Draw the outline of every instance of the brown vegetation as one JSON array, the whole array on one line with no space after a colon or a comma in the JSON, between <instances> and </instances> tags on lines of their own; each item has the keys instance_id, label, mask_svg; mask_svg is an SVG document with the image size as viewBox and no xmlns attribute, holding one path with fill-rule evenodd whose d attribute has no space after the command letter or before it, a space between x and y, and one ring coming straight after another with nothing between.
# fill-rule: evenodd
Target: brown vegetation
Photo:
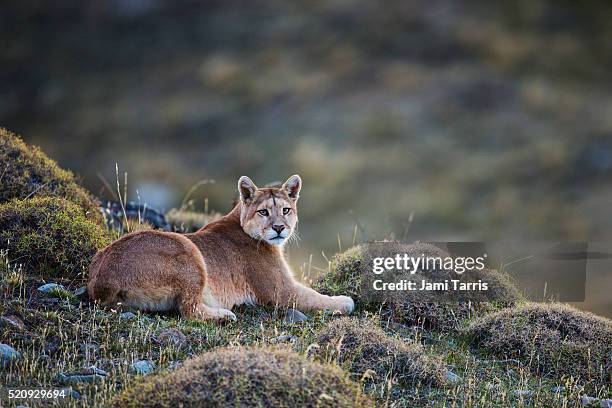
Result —
<instances>
[{"instance_id":1,"label":"brown vegetation","mask_svg":"<svg viewBox=\"0 0 612 408\"><path fill-rule=\"evenodd\" d=\"M370 371L375 373L374 382L381 385L384 390L387 381L391 380L398 383L403 387L409 387L419 383L423 385L442 386L445 382L445 367L441 359L428 353L420 344L407 342L399 338L387 335L376 322L366 318L361 319L345 317L328 323L319 333L317 337L317 342L321 347L320 352L324 359L332 359L336 361L346 370L363 375Z\"/></svg>"},{"instance_id":2,"label":"brown vegetation","mask_svg":"<svg viewBox=\"0 0 612 408\"><path fill-rule=\"evenodd\" d=\"M517 359L536 373L557 378L574 376L585 382L590 382L594 384L609 385L612 380L612 321L562 304L541 304L529 303L519 307L500 311L480 318L472 322L465 332L471 339L473 345L488 353L504 358Z\"/></svg>"},{"instance_id":3,"label":"brown vegetation","mask_svg":"<svg viewBox=\"0 0 612 408\"><path fill-rule=\"evenodd\" d=\"M114 407L240 407L369 407L373 405L371 401L361 393L359 386L349 380L344 372L332 366L309 361L297 354L289 351L260 348L227 348L206 353L186 361L182 367L173 372L162 374L137 384L126 390L114 400Z\"/></svg>"}]
</instances>

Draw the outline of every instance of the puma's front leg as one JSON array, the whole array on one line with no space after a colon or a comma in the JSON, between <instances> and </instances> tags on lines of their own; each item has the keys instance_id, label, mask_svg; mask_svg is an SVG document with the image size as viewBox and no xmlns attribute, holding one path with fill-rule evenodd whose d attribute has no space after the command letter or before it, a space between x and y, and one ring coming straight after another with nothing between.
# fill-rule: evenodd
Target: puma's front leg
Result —
<instances>
[{"instance_id":1,"label":"puma's front leg","mask_svg":"<svg viewBox=\"0 0 612 408\"><path fill-rule=\"evenodd\" d=\"M295 281L294 290L295 292L293 297L297 308L301 310L330 310L334 312L338 311L343 314L350 314L354 309L354 302L349 296L331 296L323 295L310 288L303 285Z\"/></svg>"}]
</instances>

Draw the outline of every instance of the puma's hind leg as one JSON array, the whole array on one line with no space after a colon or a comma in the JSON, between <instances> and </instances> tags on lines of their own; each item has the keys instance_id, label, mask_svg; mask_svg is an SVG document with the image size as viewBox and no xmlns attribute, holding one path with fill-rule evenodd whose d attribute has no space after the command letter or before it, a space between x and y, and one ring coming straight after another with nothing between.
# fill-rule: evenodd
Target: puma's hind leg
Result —
<instances>
[{"instance_id":1,"label":"puma's hind leg","mask_svg":"<svg viewBox=\"0 0 612 408\"><path fill-rule=\"evenodd\" d=\"M178 309L181 317L186 318L200 320L216 320L227 319L236 321L237 319L234 313L227 309L210 307L203 302L203 294L205 287L208 283L208 278L204 261L200 252L197 250L192 253L192 258L189 264L190 270L184 273L185 278L180 282L181 292L178 297Z\"/></svg>"}]
</instances>

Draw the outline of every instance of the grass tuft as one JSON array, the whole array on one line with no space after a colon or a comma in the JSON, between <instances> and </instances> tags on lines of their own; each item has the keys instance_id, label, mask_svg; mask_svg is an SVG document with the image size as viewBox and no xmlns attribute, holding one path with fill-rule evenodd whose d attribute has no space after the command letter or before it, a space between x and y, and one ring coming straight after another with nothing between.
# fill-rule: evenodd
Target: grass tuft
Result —
<instances>
[{"instance_id":1,"label":"grass tuft","mask_svg":"<svg viewBox=\"0 0 612 408\"><path fill-rule=\"evenodd\" d=\"M423 243L405 244L397 242L377 242L357 245L333 257L330 263L329 272L320 277L314 286L323 293L331 295L347 295L353 297L359 310L379 312L399 323L413 325L440 331L456 332L466 319L505 307L513 305L522 300L522 296L512 283L507 275L495 270L467 271L461 277L473 281L482 278L490 283L489 296L495 301L480 301L479 297L471 300L441 301L437 292L419 292L415 295L411 292L388 293L384 301L378 301L369 296L366 287L373 277L372 268L373 258L393 256L406 253L411 256L447 257L447 253L441 249L432 245ZM455 279L458 275L450 276L455 272L441 271L416 272L415 277L443 279L451 278Z\"/></svg>"},{"instance_id":2,"label":"grass tuft","mask_svg":"<svg viewBox=\"0 0 612 408\"><path fill-rule=\"evenodd\" d=\"M411 388L417 385L432 386L441 386L445 384L445 366L440 358L427 352L424 347L417 343L409 343L398 337L387 335L376 322L368 318L353 318L345 317L330 322L320 331L317 337L317 341L320 346L320 355L325 360L332 360L338 362L341 367L360 376L372 376L372 382L378 390L385 390L389 383L397 384L403 388Z\"/></svg>"},{"instance_id":3,"label":"grass tuft","mask_svg":"<svg viewBox=\"0 0 612 408\"><path fill-rule=\"evenodd\" d=\"M87 218L101 225L103 220L94 197L77 183L72 173L59 167L55 161L51 159L37 147L27 145L20 137L4 128L0 128L0 172L2 184L0 191L0 204L15 199L23 199L35 197L60 197L79 206Z\"/></svg>"},{"instance_id":4,"label":"grass tuft","mask_svg":"<svg viewBox=\"0 0 612 408\"><path fill-rule=\"evenodd\" d=\"M14 200L0 205L0 246L8 251L15 263L24 263L24 270L33 275L48 278L61 278L72 279L84 277L92 257L96 251L109 243L107 231L86 217L79 206L60 198L48 197L37 197L23 200Z\"/></svg>"},{"instance_id":5,"label":"grass tuft","mask_svg":"<svg viewBox=\"0 0 612 408\"><path fill-rule=\"evenodd\" d=\"M287 350L247 347L221 349L203 354L186 361L182 367L172 372L158 375L139 382L127 389L114 400L114 407L154 407L195 406L218 407L230 406L317 407L369 407L373 404L361 391L359 386L348 379L346 374L332 366L310 361L298 354Z\"/></svg>"},{"instance_id":6,"label":"grass tuft","mask_svg":"<svg viewBox=\"0 0 612 408\"><path fill-rule=\"evenodd\" d=\"M580 380L583 384L597 386L612 383L612 321L562 304L543 304L529 303L519 307L500 311L474 320L465 331L472 344L485 352L506 359L516 359L535 373L558 379L573 377Z\"/></svg>"}]
</instances>

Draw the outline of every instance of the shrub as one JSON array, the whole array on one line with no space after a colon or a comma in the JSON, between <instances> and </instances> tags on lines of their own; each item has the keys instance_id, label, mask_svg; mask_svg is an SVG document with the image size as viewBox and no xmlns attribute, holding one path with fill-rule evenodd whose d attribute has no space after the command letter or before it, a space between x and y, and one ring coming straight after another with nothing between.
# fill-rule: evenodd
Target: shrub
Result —
<instances>
[{"instance_id":1,"label":"shrub","mask_svg":"<svg viewBox=\"0 0 612 408\"><path fill-rule=\"evenodd\" d=\"M95 200L91 194L77 184L72 173L61 168L37 147L28 146L21 138L4 128L0 128L0 179L1 183L0 192L0 203L6 202L12 199L21 199L44 196L60 197L80 206L89 218L99 223L103 222L102 217Z\"/></svg>"},{"instance_id":2,"label":"shrub","mask_svg":"<svg viewBox=\"0 0 612 408\"><path fill-rule=\"evenodd\" d=\"M45 197L37 197L25 200L14 200L0 205L0 247L7 249L12 259L24 264L25 269L44 277L74 278L84 277L92 256L102 247L109 243L107 231L87 218L80 207L61 198Z\"/></svg>"},{"instance_id":3,"label":"shrub","mask_svg":"<svg viewBox=\"0 0 612 408\"><path fill-rule=\"evenodd\" d=\"M309 361L294 352L281 350L258 348L226 348L204 354L186 361L183 366L175 371L148 378L127 389L114 400L115 407L236 407L240 406L251 407L372 407L371 401L362 394L359 386L347 379L346 374L332 366Z\"/></svg>"},{"instance_id":4,"label":"shrub","mask_svg":"<svg viewBox=\"0 0 612 408\"><path fill-rule=\"evenodd\" d=\"M404 244L396 242L379 242L367 244L361 244L335 256L331 259L329 272L320 277L314 286L324 294L333 295L345 294L354 298L358 309L380 312L403 324L418 325L430 329L453 331L458 329L462 321L474 315L482 314L503 307L513 305L523 298L506 275L495 270L467 271L462 275L462 280L476 281L481 278L489 283L488 299L483 299L476 292L462 293L463 299L454 299L447 295L446 300L442 301L438 293L421 291L417 292L404 291L385 292L385 300L375 299L365 289L374 276L372 272L372 260L376 257L387 257L405 253L409 256L444 257L449 255L440 248L424 243ZM419 271L413 276L417 278L442 280L451 278L452 271ZM472 299L465 298L473 295ZM457 279L455 274L452 278Z\"/></svg>"},{"instance_id":5,"label":"shrub","mask_svg":"<svg viewBox=\"0 0 612 408\"><path fill-rule=\"evenodd\" d=\"M414 385L418 383L425 385L439 386L445 383L445 366L439 358L429 355L420 344L406 342L401 339L387 335L383 330L370 319L361 319L344 317L329 323L320 331L317 337L317 342L321 347L320 352L323 358L336 360L344 369L363 375L370 369L377 374L373 382L381 384L384 389L386 380L390 377L403 387Z\"/></svg>"},{"instance_id":6,"label":"shrub","mask_svg":"<svg viewBox=\"0 0 612 408\"><path fill-rule=\"evenodd\" d=\"M175 209L177 208L169 210L165 215L168 222L174 231L182 233L195 232L209 223L220 218L222 215L218 213L203 213L188 209Z\"/></svg>"},{"instance_id":7,"label":"shrub","mask_svg":"<svg viewBox=\"0 0 612 408\"><path fill-rule=\"evenodd\" d=\"M474 320L465 331L473 345L487 352L502 358L517 359L536 373L553 377L570 376L579 377L582 381L597 384L609 384L612 380L612 321L562 304L544 304L528 303L518 307L499 311Z\"/></svg>"}]
</instances>

